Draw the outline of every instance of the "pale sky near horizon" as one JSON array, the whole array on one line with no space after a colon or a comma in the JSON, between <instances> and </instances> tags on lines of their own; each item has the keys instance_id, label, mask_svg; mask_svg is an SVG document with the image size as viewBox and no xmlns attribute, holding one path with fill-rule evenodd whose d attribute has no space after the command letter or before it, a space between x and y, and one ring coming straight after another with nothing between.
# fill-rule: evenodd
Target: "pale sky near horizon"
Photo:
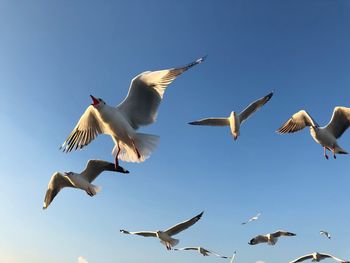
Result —
<instances>
[{"instance_id":1,"label":"pale sky near horizon","mask_svg":"<svg viewBox=\"0 0 350 263\"><path fill-rule=\"evenodd\" d=\"M203 218L192 227L176 236L180 241L179 246L204 246L228 257L237 249L236 262L258 262L275 263L288 262L302 255L316 251L330 253L350 261L349 196L349 155L338 155L337 159L324 160L322 147L314 142L307 129L291 135L277 135L275 130L294 113L301 109L307 110L321 126L327 124L335 106L350 106L350 0L275 0L171 1L167 0L127 1L41 1L0 0L0 86L1 92L0 115L2 144L0 159L2 165L0 199L0 263L60 263L77 262L79 257L86 258L89 263L131 263L226 262L217 257L203 257L197 253L168 251L155 239L119 234L119 228L132 231L165 229L204 210ZM47 210L42 210L43 199L51 175L56 171L82 171L88 159L112 160L113 143L109 137L101 135L83 150L65 154L57 150L91 102L90 94L103 98L109 105L117 105L126 96L131 79L140 72L184 65L206 54L207 60L177 78L165 92L156 123L141 128L140 132L160 135L160 143L150 158L141 164L120 163L132 173L128 175L104 173L95 182L103 190L92 199L82 191L67 188L60 192ZM274 95L268 103L242 126L240 138L234 142L228 128L189 126L187 122L204 117L229 115L232 110L239 112L252 102L273 90ZM248 241L256 235L272 232L279 228L297 233L297 237L281 238L275 247L265 245L249 246ZM348 130L339 140L340 146L350 151L350 135ZM242 226L242 222L259 212L263 213L258 221ZM319 230L328 230L334 236L331 240L319 235Z\"/></svg>"}]
</instances>

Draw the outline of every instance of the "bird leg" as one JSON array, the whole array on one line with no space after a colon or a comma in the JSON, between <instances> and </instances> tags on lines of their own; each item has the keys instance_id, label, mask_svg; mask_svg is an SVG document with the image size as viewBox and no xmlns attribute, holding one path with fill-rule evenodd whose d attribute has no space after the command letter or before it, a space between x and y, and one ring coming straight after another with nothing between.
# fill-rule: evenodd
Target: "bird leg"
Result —
<instances>
[{"instance_id":1,"label":"bird leg","mask_svg":"<svg viewBox=\"0 0 350 263\"><path fill-rule=\"evenodd\" d=\"M139 160L141 157L141 156L137 148L136 148L134 140L132 138L132 142L133 146Z\"/></svg>"},{"instance_id":2,"label":"bird leg","mask_svg":"<svg viewBox=\"0 0 350 263\"><path fill-rule=\"evenodd\" d=\"M118 159L121 149L119 145L119 143L117 140L116 142L118 149L118 150L115 157L115 170L118 171L119 167L119 163Z\"/></svg>"},{"instance_id":3,"label":"bird leg","mask_svg":"<svg viewBox=\"0 0 350 263\"><path fill-rule=\"evenodd\" d=\"M327 160L328 160L329 157L328 156L326 152L327 148L326 150L326 147L322 147L324 148L324 155Z\"/></svg>"},{"instance_id":4,"label":"bird leg","mask_svg":"<svg viewBox=\"0 0 350 263\"><path fill-rule=\"evenodd\" d=\"M332 151L334 159L336 159L335 148L332 148Z\"/></svg>"}]
</instances>

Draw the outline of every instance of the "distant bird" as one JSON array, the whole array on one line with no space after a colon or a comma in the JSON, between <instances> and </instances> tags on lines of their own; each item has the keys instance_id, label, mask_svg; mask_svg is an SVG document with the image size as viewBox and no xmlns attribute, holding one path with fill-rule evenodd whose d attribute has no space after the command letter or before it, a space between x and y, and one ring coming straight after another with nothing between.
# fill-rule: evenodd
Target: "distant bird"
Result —
<instances>
[{"instance_id":1,"label":"distant bird","mask_svg":"<svg viewBox=\"0 0 350 263\"><path fill-rule=\"evenodd\" d=\"M177 240L171 237L179 233L188 228L197 222L202 216L204 212L204 211L189 220L180 223L164 231L148 231L130 232L126 230L120 230L121 233L134 235L138 235L146 237L156 237L160 239L160 242L166 246L167 250L171 250L173 246L176 246L179 242L178 238Z\"/></svg>"},{"instance_id":2,"label":"distant bird","mask_svg":"<svg viewBox=\"0 0 350 263\"><path fill-rule=\"evenodd\" d=\"M231 257L223 256L212 251L204 248L202 247L185 247L183 248L176 248L173 250L180 251L189 250L193 250L197 251L204 256L214 255L218 257L226 259L230 258Z\"/></svg>"},{"instance_id":3,"label":"distant bird","mask_svg":"<svg viewBox=\"0 0 350 263\"><path fill-rule=\"evenodd\" d=\"M233 263L234 259L236 255L236 251L235 250L231 258L230 263Z\"/></svg>"},{"instance_id":4,"label":"distant bird","mask_svg":"<svg viewBox=\"0 0 350 263\"><path fill-rule=\"evenodd\" d=\"M60 173L62 172L55 172L52 176L47 189L44 201L43 209L46 209L50 204L58 193L65 187L69 187L78 188L86 191L87 195L93 196L100 191L100 188L90 183L95 180L98 175L105 171L111 171L123 173L130 173L126 170L120 166L116 169L113 163L108 162L100 160L89 160L87 164L85 169L80 173L68 172Z\"/></svg>"},{"instance_id":5,"label":"distant bird","mask_svg":"<svg viewBox=\"0 0 350 263\"><path fill-rule=\"evenodd\" d=\"M239 114L235 113L233 110L228 118L207 118L187 123L193 125L217 126L230 126L231 132L234 138L234 140L236 140L240 134L240 127L244 122L246 120L256 111L259 109L269 101L273 95L273 92L272 92L262 98L257 100L252 103L245 109Z\"/></svg>"},{"instance_id":6,"label":"distant bird","mask_svg":"<svg viewBox=\"0 0 350 263\"><path fill-rule=\"evenodd\" d=\"M326 152L326 150L332 151L334 159L336 158L336 153L341 154L349 154L337 144L337 140L347 129L350 125L350 108L344 107L335 107L333 113L332 117L330 121L327 126L321 127L316 122L305 110L301 110L295 114L276 131L279 133L291 133L296 132L308 126L310 127L310 133L314 140L324 148L324 155L327 160L329 158Z\"/></svg>"},{"instance_id":7,"label":"distant bird","mask_svg":"<svg viewBox=\"0 0 350 263\"><path fill-rule=\"evenodd\" d=\"M283 230L280 230L273 233L268 234L264 235L259 235L250 240L251 241L247 244L254 245L261 243L267 243L270 245L275 245L277 242L279 237L284 236L296 236L296 234L289 232L287 232Z\"/></svg>"},{"instance_id":8,"label":"distant bird","mask_svg":"<svg viewBox=\"0 0 350 263\"><path fill-rule=\"evenodd\" d=\"M262 213L258 213L258 214L252 217L247 221L240 224L244 225L248 223L253 221L258 220L258 219L261 214Z\"/></svg>"},{"instance_id":9,"label":"distant bird","mask_svg":"<svg viewBox=\"0 0 350 263\"><path fill-rule=\"evenodd\" d=\"M112 154L115 156L115 165L118 166L118 159L128 162L142 162L149 157L151 153L155 148L159 140L158 136L140 133L135 132L139 127L153 123L156 119L158 108L168 85L174 81L176 77L194 66L203 62L206 57L202 57L191 63L183 67L169 69L157 71L147 71L140 74L132 79L128 94L124 101L116 107L108 106L102 99L91 96L93 103L89 106L81 117L77 124L60 148L65 152L69 152L86 146L100 134L106 134L111 136L115 144Z\"/></svg>"},{"instance_id":10,"label":"distant bird","mask_svg":"<svg viewBox=\"0 0 350 263\"><path fill-rule=\"evenodd\" d=\"M320 235L324 235L325 236L329 239L331 239L331 236L329 232L325 231L320 231Z\"/></svg>"},{"instance_id":11,"label":"distant bird","mask_svg":"<svg viewBox=\"0 0 350 263\"><path fill-rule=\"evenodd\" d=\"M331 258L335 260L336 261L343 263L350 263L349 261L346 261L333 256L329 254L320 253L316 252L314 252L314 253L303 256L290 262L291 263L295 263L304 261L310 259L312 259L313 262L319 262L324 259L329 258Z\"/></svg>"}]
</instances>

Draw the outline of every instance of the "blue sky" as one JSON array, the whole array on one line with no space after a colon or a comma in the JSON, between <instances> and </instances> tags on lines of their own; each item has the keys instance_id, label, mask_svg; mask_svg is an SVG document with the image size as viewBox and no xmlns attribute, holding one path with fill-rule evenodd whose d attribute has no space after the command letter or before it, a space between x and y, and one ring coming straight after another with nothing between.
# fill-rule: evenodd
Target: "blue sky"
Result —
<instances>
[{"instance_id":1,"label":"blue sky","mask_svg":"<svg viewBox=\"0 0 350 263\"><path fill-rule=\"evenodd\" d=\"M119 234L119 229L140 230L164 229L205 210L203 218L192 228L178 235L180 246L203 246L228 255L237 250L237 262L254 262L262 260L268 263L287 262L301 255L315 251L329 252L343 258L350 258L348 219L350 215L348 187L350 180L348 173L349 156L339 156L337 160L325 160L320 146L313 142L307 130L291 135L277 135L274 131L297 110L305 109L322 125L327 124L335 105L349 106L350 28L350 2L346 0L303 0L168 1L20 1L0 0L0 80L1 94L0 113L2 145L0 157L2 166L0 200L0 263L51 263L76 262L80 255L92 262L157 263L194 262L224 262L218 258L205 258L195 253L167 252L157 240ZM162 69L185 64L208 53L206 62L188 71L173 82L166 92L155 124L141 128L142 132L160 135L160 143L152 157L142 164L122 163L131 173L127 175L105 173L94 182L104 189L92 199L80 190L64 189L45 212L41 209L48 181L55 171L80 171L91 158L111 160L112 140L106 136L100 136L84 150L65 155L58 149L90 102L89 93L102 98L111 105L116 105L126 96L131 78L142 71ZM272 90L276 91L270 102L242 126L240 138L234 143L228 129L190 126L185 123L201 117L229 115L232 110L240 111L253 100L261 97ZM274 247L260 245L251 247L246 243L255 235L271 232L280 228L297 233L296 237L283 239ZM240 223L258 212L263 212L259 221L242 227ZM350 150L349 134L345 133L338 143L345 149ZM330 230L334 237L331 241L319 236L320 229Z\"/></svg>"}]
</instances>

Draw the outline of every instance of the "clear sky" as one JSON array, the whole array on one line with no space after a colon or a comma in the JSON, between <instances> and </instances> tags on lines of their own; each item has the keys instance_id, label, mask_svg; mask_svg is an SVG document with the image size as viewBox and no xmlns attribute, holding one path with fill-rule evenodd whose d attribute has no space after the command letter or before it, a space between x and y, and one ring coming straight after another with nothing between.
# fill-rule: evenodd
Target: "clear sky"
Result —
<instances>
[{"instance_id":1,"label":"clear sky","mask_svg":"<svg viewBox=\"0 0 350 263\"><path fill-rule=\"evenodd\" d=\"M237 249L237 262L255 263L260 260L270 263L287 262L301 255L316 251L332 253L342 258L350 259L349 198L349 156L338 156L337 160L324 160L322 148L313 141L307 130L291 135L279 135L273 132L296 111L304 108L322 125L327 124L336 105L350 106L350 0L287 0L174 1L164 0L140 1L133 0L117 1L32 1L0 0L0 86L1 94L0 113L2 145L0 155L1 168L0 213L0 263L61 263L76 262L81 255L91 263L132 263L225 262L220 258L203 257L195 253L166 251L158 240L120 234L118 229L139 230L165 229L204 210L204 216L196 225L175 237L180 239L180 246L203 246L228 256ZM149 160L141 164L121 163L132 172L128 175L106 173L96 179L95 184L102 187L102 192L91 198L82 191L64 188L45 212L41 209L49 178L56 171L81 171L89 158L112 160L111 151L114 145L108 136L100 136L82 151L65 154L57 150L91 101L89 93L102 98L111 105L117 105L126 96L131 78L141 72L183 65L207 53L207 60L176 79L166 91L156 123L140 130L161 136L159 145ZM240 111L250 102L267 94L272 90L276 91L270 102L242 126L240 138L234 143L228 128L194 127L185 123L203 117L228 115L233 110ZM274 231L281 228L297 233L296 237L283 239L274 247L265 245L249 246L248 242L253 236ZM263 214L258 221L242 227L240 223L259 212ZM338 142L345 149L350 150L350 135L348 131ZM334 234L331 241L318 235L324 229Z\"/></svg>"}]
</instances>

